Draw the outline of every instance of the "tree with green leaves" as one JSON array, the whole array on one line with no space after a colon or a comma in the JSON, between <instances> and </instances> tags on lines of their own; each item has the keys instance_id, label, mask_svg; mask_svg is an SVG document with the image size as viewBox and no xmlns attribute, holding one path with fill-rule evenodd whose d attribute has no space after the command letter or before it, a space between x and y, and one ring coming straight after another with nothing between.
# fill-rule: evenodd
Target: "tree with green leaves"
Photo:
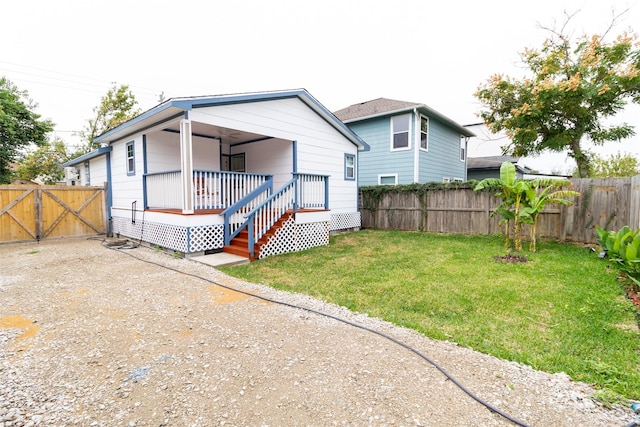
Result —
<instances>
[{"instance_id":1,"label":"tree with green leaves","mask_svg":"<svg viewBox=\"0 0 640 427\"><path fill-rule=\"evenodd\" d=\"M506 131L511 140L504 152L516 156L523 156L539 154L546 150L557 152L567 151L576 162L579 177L588 177L592 166L589 153L584 147L585 138L598 145L627 138L635 134L633 127L625 123L607 126L607 120L613 117L630 102L640 103L640 51L637 34L624 32L609 43L605 40L619 15L614 17L608 30L601 35L582 36L575 43L566 32L567 25L575 15L569 15L560 31L546 28L551 34L539 49L526 49L521 55L525 67L529 72L528 76L518 79L496 74L481 85L475 94L484 108L480 115L492 132Z\"/></svg>"},{"instance_id":2,"label":"tree with green leaves","mask_svg":"<svg viewBox=\"0 0 640 427\"><path fill-rule=\"evenodd\" d=\"M640 163L637 157L627 153L623 154L619 153L604 157L597 155L593 155L592 160L592 167L590 175L591 178L630 177L640 174Z\"/></svg>"},{"instance_id":3,"label":"tree with green leaves","mask_svg":"<svg viewBox=\"0 0 640 427\"><path fill-rule=\"evenodd\" d=\"M57 138L40 146L34 150L29 152L21 158L17 167L14 172L15 177L21 180L28 181L40 181L44 184L54 184L60 181L63 177L63 170L58 166L69 160L70 157L65 144L61 139Z\"/></svg>"},{"instance_id":4,"label":"tree with green leaves","mask_svg":"<svg viewBox=\"0 0 640 427\"><path fill-rule=\"evenodd\" d=\"M52 131L54 124L49 120L43 120L39 114L35 113L37 106L28 96L27 91L21 91L11 82L4 77L0 77L0 184L11 183L11 166L19 157L23 149L32 145L39 146L46 144L47 140L47 134Z\"/></svg>"},{"instance_id":5,"label":"tree with green leaves","mask_svg":"<svg viewBox=\"0 0 640 427\"><path fill-rule=\"evenodd\" d=\"M83 148L73 156L83 155L100 147L94 141L98 136L139 115L140 110L137 106L137 100L127 84L118 86L114 82L106 95L101 98L100 104L93 109L95 117L89 120L86 126L79 134L84 142Z\"/></svg>"}]
</instances>

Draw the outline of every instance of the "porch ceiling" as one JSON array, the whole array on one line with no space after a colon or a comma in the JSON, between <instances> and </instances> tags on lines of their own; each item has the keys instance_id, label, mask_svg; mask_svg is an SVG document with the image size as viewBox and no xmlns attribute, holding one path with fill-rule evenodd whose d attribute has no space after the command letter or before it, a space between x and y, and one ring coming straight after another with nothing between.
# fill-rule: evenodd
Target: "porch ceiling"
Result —
<instances>
[{"instance_id":1,"label":"porch ceiling","mask_svg":"<svg viewBox=\"0 0 640 427\"><path fill-rule=\"evenodd\" d=\"M192 130L192 134L195 136L202 136L212 138L220 138L223 143L232 145L265 139L267 136L230 128L222 127L193 121L191 122ZM175 123L164 129L179 133L180 124L179 123Z\"/></svg>"}]
</instances>

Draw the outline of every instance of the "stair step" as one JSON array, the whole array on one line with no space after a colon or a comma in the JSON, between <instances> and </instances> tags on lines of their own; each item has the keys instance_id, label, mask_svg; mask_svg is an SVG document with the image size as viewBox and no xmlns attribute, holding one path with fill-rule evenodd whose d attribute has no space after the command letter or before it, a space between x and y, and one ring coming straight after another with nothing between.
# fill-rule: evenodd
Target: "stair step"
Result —
<instances>
[{"instance_id":1,"label":"stair step","mask_svg":"<svg viewBox=\"0 0 640 427\"><path fill-rule=\"evenodd\" d=\"M277 230L281 228L284 222L288 219L292 212L287 211L274 224L254 245L254 257L251 257L248 248L249 233L246 228L242 230L231 240L230 245L223 247L223 252L225 252L245 257L253 261L259 256L261 246L265 244L271 236L275 234Z\"/></svg>"}]
</instances>

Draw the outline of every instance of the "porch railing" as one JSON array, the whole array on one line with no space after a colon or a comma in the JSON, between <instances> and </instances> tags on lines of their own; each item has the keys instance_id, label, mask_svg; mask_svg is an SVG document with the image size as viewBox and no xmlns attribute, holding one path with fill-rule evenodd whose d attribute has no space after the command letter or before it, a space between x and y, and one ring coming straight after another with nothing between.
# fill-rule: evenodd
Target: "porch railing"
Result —
<instances>
[{"instance_id":1,"label":"porch railing","mask_svg":"<svg viewBox=\"0 0 640 427\"><path fill-rule=\"evenodd\" d=\"M294 177L275 193L247 213L244 217L246 221L239 227L240 231L246 225L248 233L248 247L251 257L255 255L254 246L280 218L284 215L286 211L291 209L295 212L303 208L319 208L328 209L328 176L293 173Z\"/></svg>"},{"instance_id":2,"label":"porch railing","mask_svg":"<svg viewBox=\"0 0 640 427\"><path fill-rule=\"evenodd\" d=\"M237 236L246 224L245 215L261 204L270 197L273 191L273 181L269 180L254 190L242 199L224 210L221 214L224 218L224 244L229 245L232 239Z\"/></svg>"},{"instance_id":3,"label":"porch railing","mask_svg":"<svg viewBox=\"0 0 640 427\"><path fill-rule=\"evenodd\" d=\"M194 207L196 210L203 209L223 209L236 203L264 183L272 179L270 175L220 171L194 170L193 177ZM182 209L182 194L183 190L180 170L146 174L144 178L144 182L146 198L144 207L167 209Z\"/></svg>"}]
</instances>

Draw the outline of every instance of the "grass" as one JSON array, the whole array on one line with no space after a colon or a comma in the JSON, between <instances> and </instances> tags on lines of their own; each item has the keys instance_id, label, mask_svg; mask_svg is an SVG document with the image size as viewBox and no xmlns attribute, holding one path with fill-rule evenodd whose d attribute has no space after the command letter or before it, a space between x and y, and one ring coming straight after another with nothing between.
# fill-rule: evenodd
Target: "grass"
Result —
<instances>
[{"instance_id":1,"label":"grass","mask_svg":"<svg viewBox=\"0 0 640 427\"><path fill-rule=\"evenodd\" d=\"M226 273L250 281L293 292L303 293L413 329L434 339L448 340L500 358L518 362L552 373L565 372L575 380L593 384L604 395L640 400L640 335L635 308L627 298L614 270L609 263L584 247L541 241L536 253L523 252L529 261L522 263L503 263L493 257L507 254L502 236L437 235L424 233L374 230L364 230L332 237L329 246L272 257L246 265L220 268Z\"/></svg>"}]
</instances>

